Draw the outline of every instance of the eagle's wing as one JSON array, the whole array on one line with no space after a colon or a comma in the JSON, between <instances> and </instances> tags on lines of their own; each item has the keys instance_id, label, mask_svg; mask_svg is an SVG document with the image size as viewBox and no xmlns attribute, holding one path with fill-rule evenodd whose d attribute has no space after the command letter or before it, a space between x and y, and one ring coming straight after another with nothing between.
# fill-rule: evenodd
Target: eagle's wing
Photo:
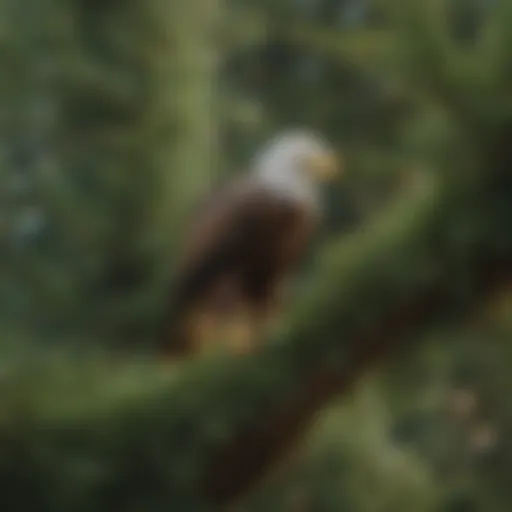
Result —
<instances>
[{"instance_id":1,"label":"eagle's wing","mask_svg":"<svg viewBox=\"0 0 512 512\"><path fill-rule=\"evenodd\" d=\"M200 207L191 220L176 277L170 289L161 336L163 344L172 343L172 337L182 318L207 288L233 265L237 256L237 251L245 234L244 230L255 213L254 205L258 203L258 198L263 192L247 179L242 179L211 195Z\"/></svg>"},{"instance_id":2,"label":"eagle's wing","mask_svg":"<svg viewBox=\"0 0 512 512\"><path fill-rule=\"evenodd\" d=\"M235 183L211 197L198 211L190 224L185 247L183 249L181 262L178 266L178 279L174 286L175 304L180 309L195 300L198 294L213 282L215 278L231 267L237 255L237 251L245 235L250 219L254 217L255 211L254 205L257 201L257 197L261 192L246 179Z\"/></svg>"}]
</instances>

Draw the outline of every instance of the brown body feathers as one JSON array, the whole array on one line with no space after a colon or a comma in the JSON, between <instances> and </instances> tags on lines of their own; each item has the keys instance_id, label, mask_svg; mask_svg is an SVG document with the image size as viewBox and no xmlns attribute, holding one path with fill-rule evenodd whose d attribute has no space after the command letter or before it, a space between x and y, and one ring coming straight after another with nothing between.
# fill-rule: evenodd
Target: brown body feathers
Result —
<instances>
[{"instance_id":1,"label":"brown body feathers","mask_svg":"<svg viewBox=\"0 0 512 512\"><path fill-rule=\"evenodd\" d=\"M162 333L162 344L167 354L190 354L200 349L199 345L204 342L204 335L197 334L202 325L212 332L214 321L231 319L236 315L244 314L244 321L253 334L273 313L272 309L284 280L302 255L317 220L315 212L301 203L279 195L246 177L211 196L192 219L183 250L176 283L172 291L171 306L173 310L165 323Z\"/></svg>"}]
</instances>

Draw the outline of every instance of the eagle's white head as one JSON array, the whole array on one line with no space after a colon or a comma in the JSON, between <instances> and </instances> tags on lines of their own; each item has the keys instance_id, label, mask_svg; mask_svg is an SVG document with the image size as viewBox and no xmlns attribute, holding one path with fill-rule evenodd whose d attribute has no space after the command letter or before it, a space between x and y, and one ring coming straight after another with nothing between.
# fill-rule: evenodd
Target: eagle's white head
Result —
<instances>
[{"instance_id":1,"label":"eagle's white head","mask_svg":"<svg viewBox=\"0 0 512 512\"><path fill-rule=\"evenodd\" d=\"M302 202L312 206L319 206L320 183L333 178L338 172L338 160L329 144L318 135L308 131L298 130L296 131L288 131L278 135L266 143L253 162L252 172L257 181L264 184L273 192L278 194L284 198Z\"/></svg>"}]
</instances>

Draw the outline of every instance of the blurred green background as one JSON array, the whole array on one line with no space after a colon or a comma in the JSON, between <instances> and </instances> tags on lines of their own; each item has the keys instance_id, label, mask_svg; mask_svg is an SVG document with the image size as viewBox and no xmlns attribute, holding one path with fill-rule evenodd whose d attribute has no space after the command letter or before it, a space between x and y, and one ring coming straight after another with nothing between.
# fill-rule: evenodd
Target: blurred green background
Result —
<instances>
[{"instance_id":1,"label":"blurred green background","mask_svg":"<svg viewBox=\"0 0 512 512\"><path fill-rule=\"evenodd\" d=\"M368 313L370 327L382 333L386 307L397 299L411 303L436 274L448 299L427 320L411 321L404 344L375 372L366 372L354 388L318 405L311 430L290 464L238 501L235 510L309 512L507 512L512 501L512 291L509 278L512 249L512 1L500 0L0 0L0 271L1 383L4 406L0 414L0 498L6 510L55 510L196 511L213 501L197 494L196 476L213 455L193 438L177 456L171 447L181 445L179 428L166 430L155 420L156 439L171 443L165 464L158 462L149 412L125 418L112 397L105 410L90 404L104 399L103 381L139 398L158 380L159 371L116 380L117 367L104 362L120 347L136 358L151 353L155 325L165 312L164 296L172 276L174 258L192 204L214 183L243 170L251 156L268 137L288 127L302 126L319 130L346 156L346 178L327 192L327 222L315 241L297 283L301 295L325 295L317 284L317 255L337 261L347 252L366 270L367 278L332 277L350 298L340 302L341 320ZM173 387L165 414L205 423L212 413L228 417L236 399L215 409L206 394L217 392L215 404L224 404L219 374L204 371L191 399L187 388ZM380 222L394 205L404 203L406 229L391 232L388 251L386 223L368 234L381 239L384 249L374 257L366 227ZM425 229L413 197L439 181L446 185L433 200L434 228ZM353 333L326 321L319 333L316 354L328 356L327 346ZM496 267L491 286L481 293L481 268ZM136 457L146 461L135 472L121 473ZM186 472L189 492L181 491L179 480ZM253 384L266 378L263 365ZM170 480L176 493L161 491ZM203 505L190 502L192 493Z\"/></svg>"}]
</instances>

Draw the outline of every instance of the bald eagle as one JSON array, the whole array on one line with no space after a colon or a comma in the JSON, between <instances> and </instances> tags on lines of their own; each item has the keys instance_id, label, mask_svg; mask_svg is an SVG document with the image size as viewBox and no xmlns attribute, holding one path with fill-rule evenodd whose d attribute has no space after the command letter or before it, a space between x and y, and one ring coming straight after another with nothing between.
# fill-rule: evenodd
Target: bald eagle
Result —
<instances>
[{"instance_id":1,"label":"bald eagle","mask_svg":"<svg viewBox=\"0 0 512 512\"><path fill-rule=\"evenodd\" d=\"M165 354L172 357L196 353L213 340L213 333L237 350L248 350L263 332L278 307L283 284L299 261L321 216L320 183L335 177L339 170L338 160L330 146L318 135L304 131L282 133L268 142L254 160L247 173L239 176L210 194L194 214L188 227L177 275L177 280L172 288L170 301L159 340ZM222 326L232 326L222 333Z\"/></svg>"}]
</instances>

